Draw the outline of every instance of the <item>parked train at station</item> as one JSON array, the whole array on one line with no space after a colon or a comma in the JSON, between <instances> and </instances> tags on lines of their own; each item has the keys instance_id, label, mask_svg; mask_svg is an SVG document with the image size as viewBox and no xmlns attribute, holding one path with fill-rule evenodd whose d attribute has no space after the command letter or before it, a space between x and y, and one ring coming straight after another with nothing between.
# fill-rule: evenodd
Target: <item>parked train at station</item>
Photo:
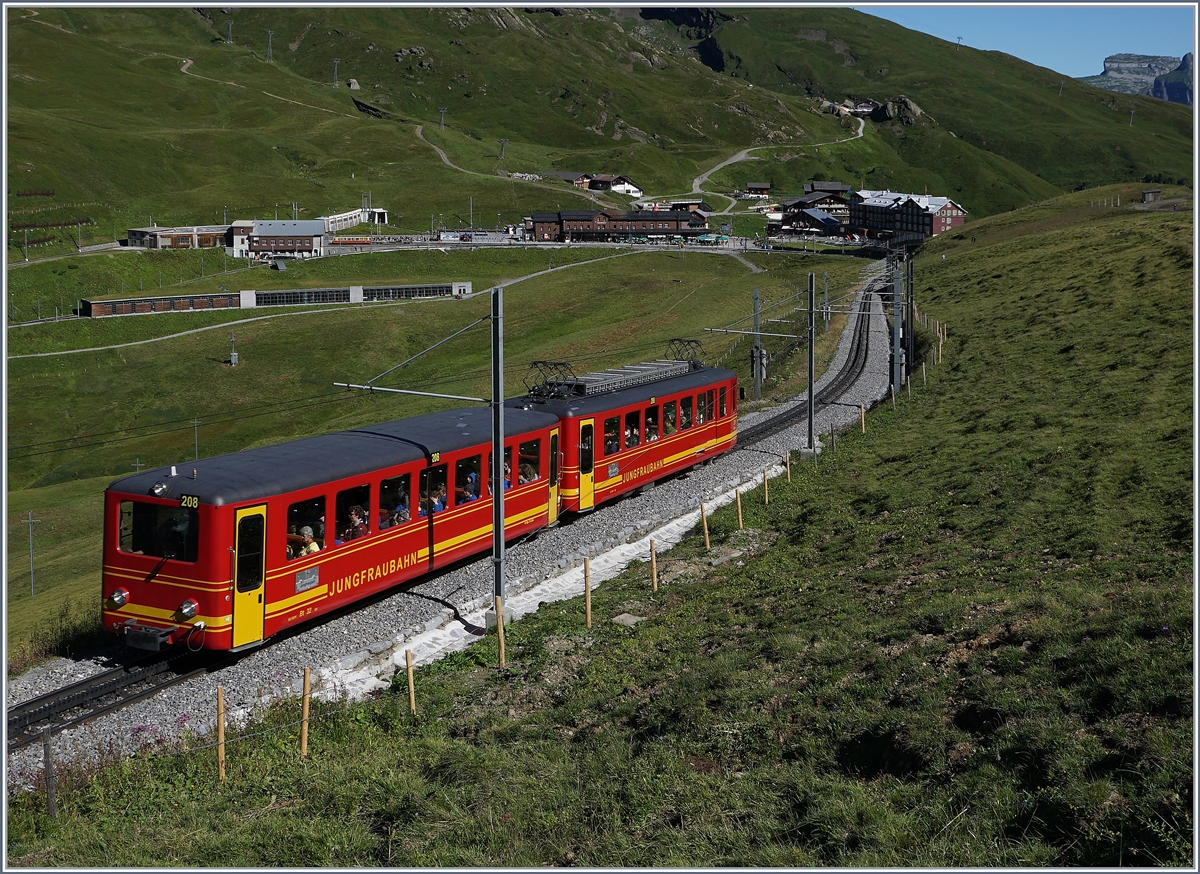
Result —
<instances>
[{"instance_id":1,"label":"parked train at station","mask_svg":"<svg viewBox=\"0 0 1200 874\"><path fill-rule=\"evenodd\" d=\"M138 649L159 650L173 645L235 651L255 647L281 631L489 549L492 541L491 416L486 407L442 411L146 471L114 481L105 492L102 591L102 626ZM585 375L542 380L524 396L506 401L504 437L505 538L510 540L556 524L562 513L586 513L602 503L686 469L736 445L738 385L733 371L707 368L693 360L662 360Z\"/></svg>"}]
</instances>

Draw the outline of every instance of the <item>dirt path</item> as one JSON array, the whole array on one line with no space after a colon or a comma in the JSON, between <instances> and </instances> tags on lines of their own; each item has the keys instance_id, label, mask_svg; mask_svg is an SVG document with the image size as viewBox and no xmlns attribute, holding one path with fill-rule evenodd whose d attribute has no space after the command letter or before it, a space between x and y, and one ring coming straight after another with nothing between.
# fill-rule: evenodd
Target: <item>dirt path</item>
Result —
<instances>
[{"instance_id":1,"label":"dirt path","mask_svg":"<svg viewBox=\"0 0 1200 874\"><path fill-rule=\"evenodd\" d=\"M730 201L729 205L713 215L728 215L738 202L726 195L704 190L703 186L712 174L733 163L750 160L762 160L749 153L762 149L772 149L785 147L789 144L766 145L744 149L706 171L694 179L690 194L721 197ZM859 125L857 133L847 138L822 143L790 144L795 145L815 147L845 142L863 137L865 129L865 120L857 119ZM642 198L643 201L677 198L681 195L660 195L655 197Z\"/></svg>"}]
</instances>

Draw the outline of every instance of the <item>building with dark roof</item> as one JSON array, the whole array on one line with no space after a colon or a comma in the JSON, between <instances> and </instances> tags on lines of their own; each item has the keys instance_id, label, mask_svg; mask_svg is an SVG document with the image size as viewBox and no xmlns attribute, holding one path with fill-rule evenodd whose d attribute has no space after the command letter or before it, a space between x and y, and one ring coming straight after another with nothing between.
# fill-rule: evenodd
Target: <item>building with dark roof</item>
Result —
<instances>
[{"instance_id":1,"label":"building with dark roof","mask_svg":"<svg viewBox=\"0 0 1200 874\"><path fill-rule=\"evenodd\" d=\"M566 210L555 213L536 212L526 219L526 236L536 242L626 242L639 239L652 240L691 239L707 232L707 220L701 213L676 210Z\"/></svg>"}]
</instances>

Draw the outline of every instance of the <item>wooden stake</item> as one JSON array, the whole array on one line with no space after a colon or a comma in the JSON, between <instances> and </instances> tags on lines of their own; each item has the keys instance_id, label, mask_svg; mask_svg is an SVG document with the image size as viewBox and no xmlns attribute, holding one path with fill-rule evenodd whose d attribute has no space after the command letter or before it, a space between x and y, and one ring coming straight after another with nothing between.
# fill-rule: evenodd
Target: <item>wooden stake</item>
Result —
<instances>
[{"instance_id":1,"label":"wooden stake","mask_svg":"<svg viewBox=\"0 0 1200 874\"><path fill-rule=\"evenodd\" d=\"M926 366L924 361L922 361L922 372L923 386L927 386L926 375Z\"/></svg>"},{"instance_id":2,"label":"wooden stake","mask_svg":"<svg viewBox=\"0 0 1200 874\"><path fill-rule=\"evenodd\" d=\"M701 518L705 547L706 552L710 549L710 541L704 502L702 501L700 505Z\"/></svg>"},{"instance_id":3,"label":"wooden stake","mask_svg":"<svg viewBox=\"0 0 1200 874\"><path fill-rule=\"evenodd\" d=\"M787 480L790 484L791 480L790 455L790 451L784 455L785 464L787 475ZM809 447L813 450L814 458L816 457L815 447Z\"/></svg>"},{"instance_id":4,"label":"wooden stake","mask_svg":"<svg viewBox=\"0 0 1200 874\"><path fill-rule=\"evenodd\" d=\"M44 728L42 735L42 739L44 758L44 774L47 797L47 811L50 818L56 818L57 813L55 775L52 757L51 742L51 732L49 728Z\"/></svg>"},{"instance_id":5,"label":"wooden stake","mask_svg":"<svg viewBox=\"0 0 1200 874\"><path fill-rule=\"evenodd\" d=\"M836 452L836 442L835 431L833 423L831 421L830 428L830 437L831 447L832 451Z\"/></svg>"},{"instance_id":6,"label":"wooden stake","mask_svg":"<svg viewBox=\"0 0 1200 874\"><path fill-rule=\"evenodd\" d=\"M218 686L217 693L217 748L218 778L220 782L224 782L226 777L225 760L225 721L223 693L223 688Z\"/></svg>"},{"instance_id":7,"label":"wooden stake","mask_svg":"<svg viewBox=\"0 0 1200 874\"><path fill-rule=\"evenodd\" d=\"M311 673L309 668L305 666L303 680L301 733L300 738L300 755L302 759L307 757L308 734L310 706Z\"/></svg>"},{"instance_id":8,"label":"wooden stake","mask_svg":"<svg viewBox=\"0 0 1200 874\"><path fill-rule=\"evenodd\" d=\"M411 649L406 649L406 657L407 679L410 713L412 716L416 716L415 693L414 684L413 663Z\"/></svg>"},{"instance_id":9,"label":"wooden stake","mask_svg":"<svg viewBox=\"0 0 1200 874\"><path fill-rule=\"evenodd\" d=\"M592 628L591 605L591 585L590 558L584 557L585 605L586 627Z\"/></svg>"},{"instance_id":10,"label":"wooden stake","mask_svg":"<svg viewBox=\"0 0 1200 874\"><path fill-rule=\"evenodd\" d=\"M860 420L862 433L865 434L865 405L860 405Z\"/></svg>"},{"instance_id":11,"label":"wooden stake","mask_svg":"<svg viewBox=\"0 0 1200 874\"><path fill-rule=\"evenodd\" d=\"M890 388L891 400L893 409L894 411L896 407L895 402L895 396L894 385L891 385Z\"/></svg>"},{"instance_id":12,"label":"wooden stake","mask_svg":"<svg viewBox=\"0 0 1200 874\"><path fill-rule=\"evenodd\" d=\"M743 524L742 505L740 495L741 494L740 489L735 489L735 496L737 511L738 529L743 530Z\"/></svg>"},{"instance_id":13,"label":"wooden stake","mask_svg":"<svg viewBox=\"0 0 1200 874\"><path fill-rule=\"evenodd\" d=\"M650 539L650 546L651 571L652 585L652 591L656 592L658 587L657 580L657 570L656 547L654 539Z\"/></svg>"},{"instance_id":14,"label":"wooden stake","mask_svg":"<svg viewBox=\"0 0 1200 874\"><path fill-rule=\"evenodd\" d=\"M499 645L499 665L502 670L506 667L505 657L505 644L503 620L502 607L502 598L496 595L495 600L496 617Z\"/></svg>"},{"instance_id":15,"label":"wooden stake","mask_svg":"<svg viewBox=\"0 0 1200 874\"><path fill-rule=\"evenodd\" d=\"M764 469L763 474L764 496L764 505L769 505L768 480L768 474L766 469Z\"/></svg>"}]
</instances>

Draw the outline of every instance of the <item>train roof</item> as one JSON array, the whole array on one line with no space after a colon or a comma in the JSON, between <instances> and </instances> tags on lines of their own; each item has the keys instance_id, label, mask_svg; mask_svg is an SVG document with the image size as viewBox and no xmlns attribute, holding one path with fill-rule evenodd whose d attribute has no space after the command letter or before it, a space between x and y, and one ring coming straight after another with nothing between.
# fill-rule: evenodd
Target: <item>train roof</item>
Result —
<instances>
[{"instance_id":1,"label":"train roof","mask_svg":"<svg viewBox=\"0 0 1200 874\"><path fill-rule=\"evenodd\" d=\"M609 383L619 387L623 381L619 377L619 372L639 367L635 365L628 368L619 368L577 378L576 383L587 385L586 392L568 397L538 397L533 394L506 400L506 407L513 409L546 411L563 418L593 415L624 406L647 402L652 398L701 388L736 379L736 373L731 370L701 367L676 375L636 382L636 378L628 381L636 384L604 391L604 382L598 380L588 385L589 378L611 374L618 375Z\"/></svg>"},{"instance_id":2,"label":"train roof","mask_svg":"<svg viewBox=\"0 0 1200 874\"><path fill-rule=\"evenodd\" d=\"M191 461L176 463L177 476L170 476L170 465L115 479L107 490L138 495L149 495L159 481L167 486L161 497L197 496L201 502L216 505L240 502L298 490L430 457L432 453L446 453L491 441L491 414L487 406L444 411ZM505 437L511 437L554 426L558 419L547 411L505 410Z\"/></svg>"}]
</instances>

